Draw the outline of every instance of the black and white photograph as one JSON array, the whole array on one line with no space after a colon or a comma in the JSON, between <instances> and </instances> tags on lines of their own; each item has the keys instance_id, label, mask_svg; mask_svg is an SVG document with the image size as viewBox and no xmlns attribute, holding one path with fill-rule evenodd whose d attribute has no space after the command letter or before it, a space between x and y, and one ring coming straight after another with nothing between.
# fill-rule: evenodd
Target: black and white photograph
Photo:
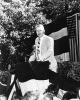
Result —
<instances>
[{"instance_id":1,"label":"black and white photograph","mask_svg":"<svg viewBox=\"0 0 80 100\"><path fill-rule=\"evenodd\" d=\"M0 100L80 100L80 0L0 0Z\"/></svg>"}]
</instances>

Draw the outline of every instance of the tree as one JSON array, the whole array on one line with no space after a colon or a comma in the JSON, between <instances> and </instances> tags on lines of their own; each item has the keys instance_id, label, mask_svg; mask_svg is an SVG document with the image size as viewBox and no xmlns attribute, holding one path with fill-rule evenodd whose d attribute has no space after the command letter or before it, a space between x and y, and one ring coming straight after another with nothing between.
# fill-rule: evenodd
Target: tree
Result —
<instances>
[{"instance_id":1,"label":"tree","mask_svg":"<svg viewBox=\"0 0 80 100\"><path fill-rule=\"evenodd\" d=\"M13 60L12 58L16 58L19 63L19 59L17 58L23 57L24 59L24 55L30 55L30 54L32 50L32 46L34 42L35 36L36 38L35 31L35 25L40 23L44 23L42 24L46 25L51 22L56 20L58 18L56 17L66 16L71 13L73 13L72 14L80 11L80 4L79 0L67 0L67 2L66 4L66 0L1 0L0 3L0 33L1 31L0 38L1 38L0 43L1 46L6 45L5 47L8 49L9 49L9 54L4 55L5 53L2 53L1 56L2 59L6 58L6 61L5 60L1 60L1 62L7 62L6 63L6 64L4 63L4 66L7 66L11 61L15 63L18 63L14 61L16 60L15 59ZM18 57L11 57L13 56L17 55L16 56ZM4 57L7 56L9 57ZM5 50L3 51L5 52Z\"/></svg>"},{"instance_id":2,"label":"tree","mask_svg":"<svg viewBox=\"0 0 80 100\"><path fill-rule=\"evenodd\" d=\"M0 40L1 48L1 55L2 59L1 62L3 66L8 66L9 63L15 63L13 64L18 63L24 59L26 55L30 55L30 54L32 51L32 46L34 42L34 40L36 36L34 35L35 33L35 28L34 28L36 24L42 23L45 24L47 23L47 21L45 17L41 11L40 11L41 9L42 8L37 6L39 2L28 1L24 0L24 2L20 0L16 1L12 0L13 1L8 1L8 0L6 1L1 1L0 5L1 9L0 10L1 10L0 15L0 23L1 27L3 30L3 31L1 30L2 33L0 37L1 37L1 42ZM3 49L4 48L6 49Z\"/></svg>"}]
</instances>

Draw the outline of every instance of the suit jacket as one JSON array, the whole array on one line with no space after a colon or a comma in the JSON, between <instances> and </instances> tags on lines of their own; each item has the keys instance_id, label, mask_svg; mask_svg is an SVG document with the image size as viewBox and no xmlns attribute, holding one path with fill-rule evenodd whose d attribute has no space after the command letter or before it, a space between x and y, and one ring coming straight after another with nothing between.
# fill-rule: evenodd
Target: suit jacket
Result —
<instances>
[{"instance_id":1,"label":"suit jacket","mask_svg":"<svg viewBox=\"0 0 80 100\"><path fill-rule=\"evenodd\" d=\"M37 56L38 56L38 62L39 61L49 61L50 63L50 67L48 68L55 72L57 72L57 62L54 56L54 42L53 38L50 37L46 35L43 35L40 40L40 45L38 43L39 39L39 37L36 38L35 43L35 48L36 46L35 53L31 56L33 57L29 59L33 61L37 58ZM37 50L38 48L39 50L40 51L39 54L37 55ZM38 47L38 44L39 46L39 48Z\"/></svg>"}]
</instances>

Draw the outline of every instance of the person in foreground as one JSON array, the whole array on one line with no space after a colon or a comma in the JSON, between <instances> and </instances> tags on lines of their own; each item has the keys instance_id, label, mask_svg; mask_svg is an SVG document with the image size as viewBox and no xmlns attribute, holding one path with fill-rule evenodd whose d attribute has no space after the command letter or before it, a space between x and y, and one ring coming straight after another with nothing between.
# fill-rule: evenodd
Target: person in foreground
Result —
<instances>
[{"instance_id":1,"label":"person in foreground","mask_svg":"<svg viewBox=\"0 0 80 100\"><path fill-rule=\"evenodd\" d=\"M29 62L38 61L43 61L41 62L49 61L50 62L49 69L49 79L50 83L55 84L55 91L56 89L57 84L56 86L57 80L57 62L54 56L54 39L52 37L45 35L45 30L43 25L41 24L40 24L36 26L36 32L38 37L35 39L35 46L34 44L35 48L34 51L30 57L29 60Z\"/></svg>"}]
</instances>

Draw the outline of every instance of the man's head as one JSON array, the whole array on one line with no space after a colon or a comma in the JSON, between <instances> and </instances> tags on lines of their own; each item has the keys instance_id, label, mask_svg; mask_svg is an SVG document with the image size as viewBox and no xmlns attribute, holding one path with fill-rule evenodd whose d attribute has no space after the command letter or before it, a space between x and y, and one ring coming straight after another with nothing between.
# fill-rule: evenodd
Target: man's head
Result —
<instances>
[{"instance_id":1,"label":"man's head","mask_svg":"<svg viewBox=\"0 0 80 100\"><path fill-rule=\"evenodd\" d=\"M45 35L45 30L43 25L41 24L40 24L36 26L36 32L38 37L42 37L43 35L44 33Z\"/></svg>"}]
</instances>

